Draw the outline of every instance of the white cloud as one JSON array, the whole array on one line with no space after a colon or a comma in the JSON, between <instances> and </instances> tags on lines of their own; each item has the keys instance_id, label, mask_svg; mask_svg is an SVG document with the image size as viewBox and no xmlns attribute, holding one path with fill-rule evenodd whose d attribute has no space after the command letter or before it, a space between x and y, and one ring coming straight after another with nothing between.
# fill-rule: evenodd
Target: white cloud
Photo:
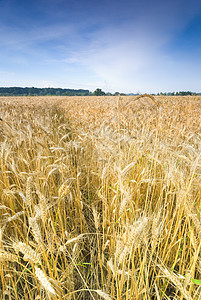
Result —
<instances>
[{"instance_id":1,"label":"white cloud","mask_svg":"<svg viewBox=\"0 0 201 300\"><path fill-rule=\"evenodd\" d=\"M182 1L172 2L174 1L167 2L161 1L163 6L157 1L153 1L146 7L144 12L140 11L140 14L132 19L125 21L118 25L117 24L104 27L91 34L89 43L82 44L81 50L78 49L65 59L68 62L75 62L90 70L103 82L102 88L105 80L112 91L119 90L128 92L134 89L151 92L158 91L162 88L171 90L171 87L175 87L177 81L178 87L182 85L182 80L187 84L184 76L185 62L179 62L174 58L174 54L166 51L166 47L187 25L196 13L196 8L182 7ZM179 68L176 72L177 76L174 76L173 70ZM147 12L150 8L152 13Z\"/></svg>"},{"instance_id":2,"label":"white cloud","mask_svg":"<svg viewBox=\"0 0 201 300\"><path fill-rule=\"evenodd\" d=\"M170 89L175 86L181 86L184 81L187 87L187 78L192 81L185 73L186 61L177 61L172 52L166 50L166 46L185 28L192 18L198 14L201 8L201 2L197 0L187 2L182 0L173 1L153 0L132 1L100 0L92 2L68 1L60 0L60 6L55 0L51 0L45 13L46 0L40 1L45 14L45 22L41 18L39 22L33 20L24 28L25 20L17 26L0 21L1 57L7 58L7 63L12 71L12 65L17 78L15 82L24 82L25 84L41 86L49 85L57 87L87 87L92 90L98 87L112 91L157 91L163 89ZM190 71L200 78L198 71L192 59ZM72 15L68 6L70 2L73 6ZM9 0L8 4L17 3L17 1ZM23 65L25 74L19 68ZM26 73L29 67L31 74ZM5 59L0 62L5 65ZM7 52L12 53L9 58ZM76 12L76 3L79 4ZM18 21L21 16L16 16ZM39 0L35 1L39 6ZM9 6L6 11L9 12Z\"/></svg>"}]
</instances>

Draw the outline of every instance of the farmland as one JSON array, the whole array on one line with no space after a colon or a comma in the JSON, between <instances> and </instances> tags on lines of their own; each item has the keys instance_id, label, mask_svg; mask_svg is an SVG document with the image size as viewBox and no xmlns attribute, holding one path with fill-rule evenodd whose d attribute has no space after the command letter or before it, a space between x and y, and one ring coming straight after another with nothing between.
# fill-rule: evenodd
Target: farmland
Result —
<instances>
[{"instance_id":1,"label":"farmland","mask_svg":"<svg viewBox=\"0 0 201 300\"><path fill-rule=\"evenodd\" d=\"M0 97L0 299L42 299L111 299L115 300L168 299L201 299L201 262L200 257L201 235L201 96L174 97L139 97Z\"/></svg>"}]
</instances>

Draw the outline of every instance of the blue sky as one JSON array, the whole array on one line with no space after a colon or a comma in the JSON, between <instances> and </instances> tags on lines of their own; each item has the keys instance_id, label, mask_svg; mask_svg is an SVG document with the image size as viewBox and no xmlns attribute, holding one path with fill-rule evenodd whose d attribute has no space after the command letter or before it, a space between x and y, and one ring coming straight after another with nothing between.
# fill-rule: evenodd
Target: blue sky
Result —
<instances>
[{"instance_id":1,"label":"blue sky","mask_svg":"<svg viewBox=\"0 0 201 300\"><path fill-rule=\"evenodd\" d=\"M162 91L174 91L189 90L201 93L201 0L195 0L104 0L31 0L0 0L0 86L23 86L75 88L85 88L93 91L98 87L111 92L119 91L124 92L156 93Z\"/></svg>"}]
</instances>

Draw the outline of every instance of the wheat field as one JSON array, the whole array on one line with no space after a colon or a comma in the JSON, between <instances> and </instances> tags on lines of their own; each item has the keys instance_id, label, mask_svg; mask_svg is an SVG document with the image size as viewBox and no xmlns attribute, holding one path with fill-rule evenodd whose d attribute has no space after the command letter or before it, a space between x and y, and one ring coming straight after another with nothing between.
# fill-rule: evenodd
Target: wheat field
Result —
<instances>
[{"instance_id":1,"label":"wheat field","mask_svg":"<svg viewBox=\"0 0 201 300\"><path fill-rule=\"evenodd\" d=\"M201 264L200 260L201 232L201 97L155 97L146 95L142 97L32 97L0 97L0 300L83 299L130 300L151 299L201 299Z\"/></svg>"}]
</instances>

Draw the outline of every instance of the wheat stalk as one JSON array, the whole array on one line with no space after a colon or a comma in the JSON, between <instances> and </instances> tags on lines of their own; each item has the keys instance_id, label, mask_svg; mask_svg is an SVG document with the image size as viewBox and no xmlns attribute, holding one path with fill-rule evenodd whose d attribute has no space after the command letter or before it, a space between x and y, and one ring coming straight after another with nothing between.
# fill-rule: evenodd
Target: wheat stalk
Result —
<instances>
[{"instance_id":1,"label":"wheat stalk","mask_svg":"<svg viewBox=\"0 0 201 300\"><path fill-rule=\"evenodd\" d=\"M15 220L20 216L26 213L24 211L20 211L14 215L13 216L8 218L7 221L8 222L14 221Z\"/></svg>"},{"instance_id":2,"label":"wheat stalk","mask_svg":"<svg viewBox=\"0 0 201 300\"><path fill-rule=\"evenodd\" d=\"M182 294L187 300L191 300L192 298L190 294L187 289L185 289L183 284L181 284L180 280L179 282L178 276L172 272L171 272L166 268L159 265L158 266L165 276L179 289Z\"/></svg>"},{"instance_id":3,"label":"wheat stalk","mask_svg":"<svg viewBox=\"0 0 201 300\"><path fill-rule=\"evenodd\" d=\"M5 225L1 227L0 228L0 250L2 247L2 243L3 235L6 225Z\"/></svg>"}]
</instances>

